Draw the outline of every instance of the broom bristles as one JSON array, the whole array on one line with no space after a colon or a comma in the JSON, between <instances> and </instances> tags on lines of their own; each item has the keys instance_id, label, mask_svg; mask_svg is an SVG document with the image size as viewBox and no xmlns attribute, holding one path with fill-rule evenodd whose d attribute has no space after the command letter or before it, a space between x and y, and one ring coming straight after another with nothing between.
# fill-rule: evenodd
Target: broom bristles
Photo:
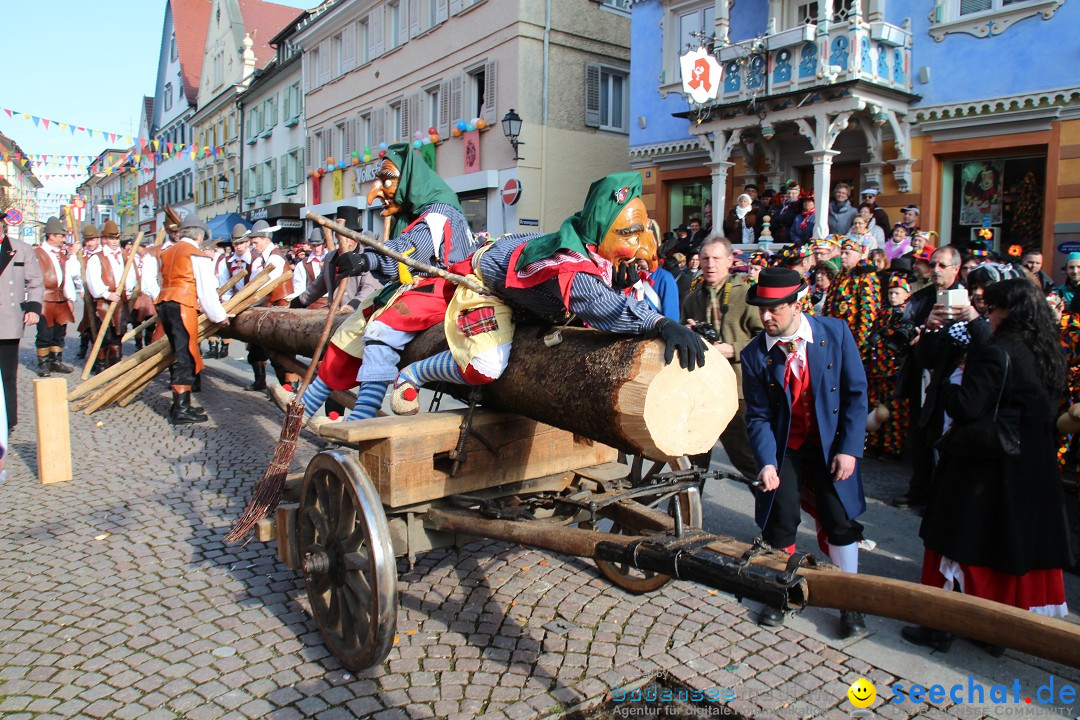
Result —
<instances>
[{"instance_id":1,"label":"broom bristles","mask_svg":"<svg viewBox=\"0 0 1080 720\"><path fill-rule=\"evenodd\" d=\"M302 424L304 409L304 404L295 398L287 407L280 435L270 464L259 481L244 512L236 522L225 539L228 543L234 543L244 539L259 522L277 507L284 491L287 475L296 451L296 444Z\"/></svg>"}]
</instances>

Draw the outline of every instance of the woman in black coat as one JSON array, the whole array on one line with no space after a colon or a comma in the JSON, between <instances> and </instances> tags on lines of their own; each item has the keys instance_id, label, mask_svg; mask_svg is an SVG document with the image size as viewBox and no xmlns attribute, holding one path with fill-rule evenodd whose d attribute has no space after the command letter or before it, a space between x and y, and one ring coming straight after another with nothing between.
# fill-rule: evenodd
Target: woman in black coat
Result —
<instances>
[{"instance_id":1,"label":"woman in black coat","mask_svg":"<svg viewBox=\"0 0 1080 720\"><path fill-rule=\"evenodd\" d=\"M1043 294L1027 279L1009 279L987 286L983 294L992 334L988 342L968 356L960 385L950 384L942 389L942 401L957 435L973 422L992 416L1000 392L999 416L1013 410L1018 416L1020 455L980 458L957 452L956 441L944 444L920 533L925 545L922 583L951 590L955 584L965 593L1055 617L1068 615L1061 569L1072 564L1063 491L1056 459L1055 408L1063 388L1065 367L1054 319ZM952 638L939 631L909 625L901 631L907 640L945 651Z\"/></svg>"}]
</instances>

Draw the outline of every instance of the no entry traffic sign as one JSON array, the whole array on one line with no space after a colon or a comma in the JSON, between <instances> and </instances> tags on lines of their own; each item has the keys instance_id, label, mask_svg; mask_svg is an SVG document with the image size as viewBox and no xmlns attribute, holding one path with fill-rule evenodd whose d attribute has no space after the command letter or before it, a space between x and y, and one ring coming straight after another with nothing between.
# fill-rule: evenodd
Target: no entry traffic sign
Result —
<instances>
[{"instance_id":1,"label":"no entry traffic sign","mask_svg":"<svg viewBox=\"0 0 1080 720\"><path fill-rule=\"evenodd\" d=\"M511 178L506 182L502 188L501 193L504 204L509 205L515 205L520 198L521 192L521 182L515 178Z\"/></svg>"}]
</instances>

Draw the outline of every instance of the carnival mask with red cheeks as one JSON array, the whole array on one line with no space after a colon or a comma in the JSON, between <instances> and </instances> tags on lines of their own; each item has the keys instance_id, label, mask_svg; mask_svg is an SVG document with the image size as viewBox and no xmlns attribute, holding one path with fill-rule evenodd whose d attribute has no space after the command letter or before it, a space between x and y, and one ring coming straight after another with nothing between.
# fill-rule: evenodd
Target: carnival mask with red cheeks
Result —
<instances>
[{"instance_id":1,"label":"carnival mask with red cheeks","mask_svg":"<svg viewBox=\"0 0 1080 720\"><path fill-rule=\"evenodd\" d=\"M388 217L396 214L401 211L401 206L394 200L400 183L400 170L390 159L385 158L375 174L375 178L367 197L367 203L370 207L377 198L381 203L384 209L380 213L382 217Z\"/></svg>"},{"instance_id":2,"label":"carnival mask with red cheeks","mask_svg":"<svg viewBox=\"0 0 1080 720\"><path fill-rule=\"evenodd\" d=\"M643 259L648 263L650 272L655 271L658 265L656 240L648 228L648 217L646 208L639 196L629 201L618 214L606 233L597 250L598 254L616 266L633 259Z\"/></svg>"}]
</instances>

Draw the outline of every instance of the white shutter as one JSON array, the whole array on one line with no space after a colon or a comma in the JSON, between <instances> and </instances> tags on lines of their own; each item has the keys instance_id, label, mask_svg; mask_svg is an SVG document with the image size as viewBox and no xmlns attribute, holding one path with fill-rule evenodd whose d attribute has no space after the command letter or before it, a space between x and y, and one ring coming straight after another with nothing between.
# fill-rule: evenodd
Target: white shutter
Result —
<instances>
[{"instance_id":1,"label":"white shutter","mask_svg":"<svg viewBox=\"0 0 1080 720\"><path fill-rule=\"evenodd\" d=\"M408 4L409 26L409 31L408 38L412 38L418 36L421 31L421 4L420 0L407 0Z\"/></svg>"},{"instance_id":2,"label":"white shutter","mask_svg":"<svg viewBox=\"0 0 1080 720\"><path fill-rule=\"evenodd\" d=\"M305 156L307 158L312 158L312 136L308 135L306 138L305 151L306 149Z\"/></svg>"},{"instance_id":3,"label":"white shutter","mask_svg":"<svg viewBox=\"0 0 1080 720\"><path fill-rule=\"evenodd\" d=\"M485 71L484 106L482 110L482 116L489 126L495 126L497 119L497 87L496 62L492 60L485 63Z\"/></svg>"},{"instance_id":4,"label":"white shutter","mask_svg":"<svg viewBox=\"0 0 1080 720\"><path fill-rule=\"evenodd\" d=\"M341 44L341 64L343 73L349 71L355 67L356 63L356 34L357 24L353 22L347 25L343 30Z\"/></svg>"},{"instance_id":5,"label":"white shutter","mask_svg":"<svg viewBox=\"0 0 1080 720\"><path fill-rule=\"evenodd\" d=\"M372 110L372 132L373 136L372 141L373 149L383 142L389 142L386 133L386 107L381 107Z\"/></svg>"},{"instance_id":6,"label":"white shutter","mask_svg":"<svg viewBox=\"0 0 1080 720\"><path fill-rule=\"evenodd\" d=\"M585 68L585 126L590 127L600 127L600 89L601 69L598 64L586 63Z\"/></svg>"},{"instance_id":7,"label":"white shutter","mask_svg":"<svg viewBox=\"0 0 1080 720\"><path fill-rule=\"evenodd\" d=\"M460 13L462 8L462 0L449 0L449 11L450 15L456 15Z\"/></svg>"},{"instance_id":8,"label":"white shutter","mask_svg":"<svg viewBox=\"0 0 1080 720\"><path fill-rule=\"evenodd\" d=\"M265 191L268 193L273 192L276 188L276 184L277 158L272 158L267 162L269 163L268 170L269 168L268 179L268 186Z\"/></svg>"},{"instance_id":9,"label":"white shutter","mask_svg":"<svg viewBox=\"0 0 1080 720\"><path fill-rule=\"evenodd\" d=\"M351 154L352 151L357 151L360 149L357 138L357 119L354 117L347 120L346 125L346 151Z\"/></svg>"},{"instance_id":10,"label":"white shutter","mask_svg":"<svg viewBox=\"0 0 1080 720\"><path fill-rule=\"evenodd\" d=\"M458 120L463 119L462 112L462 78L460 75L452 78L450 82L450 109L449 122L454 123Z\"/></svg>"},{"instance_id":11,"label":"white shutter","mask_svg":"<svg viewBox=\"0 0 1080 720\"><path fill-rule=\"evenodd\" d=\"M437 129L438 133L441 137L447 137L450 133L450 83L446 81L441 81L439 88L439 113Z\"/></svg>"},{"instance_id":12,"label":"white shutter","mask_svg":"<svg viewBox=\"0 0 1080 720\"><path fill-rule=\"evenodd\" d=\"M409 96L406 96L401 99L399 109L399 124L396 130L399 139L406 142L411 142L412 138L410 125L411 109L411 100Z\"/></svg>"},{"instance_id":13,"label":"white shutter","mask_svg":"<svg viewBox=\"0 0 1080 720\"><path fill-rule=\"evenodd\" d=\"M409 106L410 112L410 116L409 121L411 130L410 135L405 139L409 140L416 131L420 131L425 137L427 128L424 124L423 112L424 104L423 93L416 93L411 97Z\"/></svg>"},{"instance_id":14,"label":"white shutter","mask_svg":"<svg viewBox=\"0 0 1080 720\"><path fill-rule=\"evenodd\" d=\"M331 49L329 40L325 40L318 45L318 84L321 85L330 81L330 71Z\"/></svg>"},{"instance_id":15,"label":"white shutter","mask_svg":"<svg viewBox=\"0 0 1080 720\"><path fill-rule=\"evenodd\" d=\"M289 161L290 157L289 155L282 155L280 162L280 187L283 189L290 187L289 178L289 173L290 165Z\"/></svg>"},{"instance_id":16,"label":"white shutter","mask_svg":"<svg viewBox=\"0 0 1080 720\"><path fill-rule=\"evenodd\" d=\"M399 0L398 13L398 45L406 44L409 38L409 22L410 10L408 0Z\"/></svg>"},{"instance_id":17,"label":"white shutter","mask_svg":"<svg viewBox=\"0 0 1080 720\"><path fill-rule=\"evenodd\" d=\"M382 55L384 47L384 18L385 6L380 5L372 11L369 17L370 37L371 46L368 60L372 60Z\"/></svg>"},{"instance_id":18,"label":"white shutter","mask_svg":"<svg viewBox=\"0 0 1080 720\"><path fill-rule=\"evenodd\" d=\"M447 20L448 16L448 0L437 0L436 22L441 23Z\"/></svg>"}]
</instances>

